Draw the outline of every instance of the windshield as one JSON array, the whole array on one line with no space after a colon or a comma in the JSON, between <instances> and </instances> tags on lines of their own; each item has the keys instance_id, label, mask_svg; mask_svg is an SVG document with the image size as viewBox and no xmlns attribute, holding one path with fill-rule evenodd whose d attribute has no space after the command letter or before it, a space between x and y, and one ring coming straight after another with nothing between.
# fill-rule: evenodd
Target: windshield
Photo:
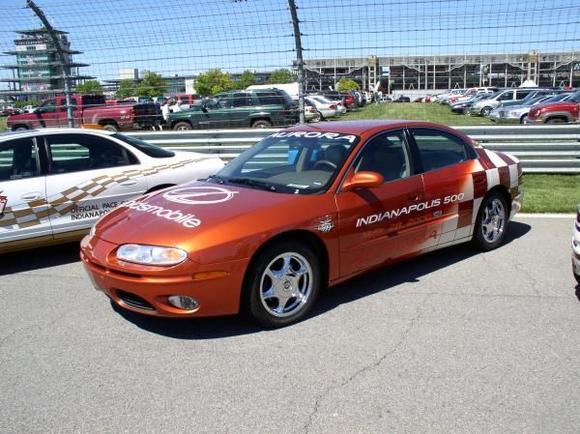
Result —
<instances>
[{"instance_id":1,"label":"windshield","mask_svg":"<svg viewBox=\"0 0 580 434\"><path fill-rule=\"evenodd\" d=\"M210 178L213 182L238 184L276 192L298 194L312 194L326 191L337 175L350 152L359 141L358 136L339 133L311 131L281 131L273 134L265 138L253 147L240 155L226 166L216 175Z\"/></svg>"},{"instance_id":2,"label":"windshield","mask_svg":"<svg viewBox=\"0 0 580 434\"><path fill-rule=\"evenodd\" d=\"M115 138L120 140L137 149L147 155L154 158L169 158L175 156L174 152L166 150L160 147L141 140L134 137L116 133L111 136Z\"/></svg>"}]
</instances>

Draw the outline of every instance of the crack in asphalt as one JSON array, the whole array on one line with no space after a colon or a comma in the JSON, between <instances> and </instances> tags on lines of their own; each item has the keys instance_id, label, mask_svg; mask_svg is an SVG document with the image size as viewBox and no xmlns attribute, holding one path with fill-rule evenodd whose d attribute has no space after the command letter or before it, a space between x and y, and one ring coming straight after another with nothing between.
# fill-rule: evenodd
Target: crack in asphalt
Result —
<instances>
[{"instance_id":1,"label":"crack in asphalt","mask_svg":"<svg viewBox=\"0 0 580 434\"><path fill-rule=\"evenodd\" d=\"M356 371L347 378L343 380L340 384L329 386L322 391L316 398L313 409L303 427L305 433L309 433L315 418L320 409L320 405L330 392L342 388L350 383L358 377L371 370L379 366L390 356L396 353L406 341L411 331L414 327L416 322L421 319L424 312L423 308L431 294L427 294L417 308L417 314L412 318L410 320L407 326L403 331L399 339L393 348L389 351L385 353L378 359L371 363L364 366Z\"/></svg>"}]
</instances>

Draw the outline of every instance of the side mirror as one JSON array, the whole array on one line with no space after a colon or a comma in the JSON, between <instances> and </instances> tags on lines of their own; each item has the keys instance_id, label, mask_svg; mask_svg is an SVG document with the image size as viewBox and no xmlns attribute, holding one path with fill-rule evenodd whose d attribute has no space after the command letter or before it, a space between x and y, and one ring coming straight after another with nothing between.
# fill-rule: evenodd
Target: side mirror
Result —
<instances>
[{"instance_id":1,"label":"side mirror","mask_svg":"<svg viewBox=\"0 0 580 434\"><path fill-rule=\"evenodd\" d=\"M349 177L345 182L342 187L342 191L351 191L356 189L365 188L372 188L381 186L384 182L384 177L380 174L376 172L365 171L361 171Z\"/></svg>"}]
</instances>

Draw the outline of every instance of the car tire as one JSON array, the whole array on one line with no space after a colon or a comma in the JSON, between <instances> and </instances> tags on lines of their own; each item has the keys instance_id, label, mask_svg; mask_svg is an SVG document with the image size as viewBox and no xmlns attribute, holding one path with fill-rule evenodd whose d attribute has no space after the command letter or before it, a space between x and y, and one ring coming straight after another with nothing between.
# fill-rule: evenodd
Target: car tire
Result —
<instances>
[{"instance_id":1,"label":"car tire","mask_svg":"<svg viewBox=\"0 0 580 434\"><path fill-rule=\"evenodd\" d=\"M101 125L102 129L107 131L115 133L118 132L118 128L116 125L111 123L109 123Z\"/></svg>"},{"instance_id":2,"label":"car tire","mask_svg":"<svg viewBox=\"0 0 580 434\"><path fill-rule=\"evenodd\" d=\"M321 281L320 264L318 258L311 249L302 243L290 241L284 241L272 245L266 248L255 257L248 272L244 292L244 303L246 312L252 320L265 327L270 328L283 327L299 321L306 316L314 304L319 293Z\"/></svg>"},{"instance_id":3,"label":"car tire","mask_svg":"<svg viewBox=\"0 0 580 434\"><path fill-rule=\"evenodd\" d=\"M524 115L520 118L520 124L525 124L528 118L528 114Z\"/></svg>"},{"instance_id":4,"label":"car tire","mask_svg":"<svg viewBox=\"0 0 580 434\"><path fill-rule=\"evenodd\" d=\"M270 121L266 120L257 120L252 123L252 128L268 128L272 127L272 123Z\"/></svg>"},{"instance_id":5,"label":"car tire","mask_svg":"<svg viewBox=\"0 0 580 434\"><path fill-rule=\"evenodd\" d=\"M319 110L318 112L317 110L317 112L319 116L319 120L322 121L326 121L326 119Z\"/></svg>"},{"instance_id":6,"label":"car tire","mask_svg":"<svg viewBox=\"0 0 580 434\"><path fill-rule=\"evenodd\" d=\"M567 120L566 120L562 118L550 118L544 123L549 124L564 124L568 123Z\"/></svg>"},{"instance_id":7,"label":"car tire","mask_svg":"<svg viewBox=\"0 0 580 434\"><path fill-rule=\"evenodd\" d=\"M180 131L188 131L193 129L191 124L188 122L178 122L173 126L173 130Z\"/></svg>"},{"instance_id":8,"label":"car tire","mask_svg":"<svg viewBox=\"0 0 580 434\"><path fill-rule=\"evenodd\" d=\"M12 129L14 130L11 131L26 131L30 129L25 126L18 126Z\"/></svg>"},{"instance_id":9,"label":"car tire","mask_svg":"<svg viewBox=\"0 0 580 434\"><path fill-rule=\"evenodd\" d=\"M320 122L322 119L322 115L317 111L313 118L312 117L311 122L316 123L316 122Z\"/></svg>"},{"instance_id":10,"label":"car tire","mask_svg":"<svg viewBox=\"0 0 580 434\"><path fill-rule=\"evenodd\" d=\"M481 251L489 251L498 247L503 243L507 228L508 220L509 216L507 203L505 197L498 191L492 191L486 196L481 205L476 220L472 242L477 249Z\"/></svg>"},{"instance_id":11,"label":"car tire","mask_svg":"<svg viewBox=\"0 0 580 434\"><path fill-rule=\"evenodd\" d=\"M481 111L481 116L487 117L488 116L489 116L492 110L492 107L484 107Z\"/></svg>"},{"instance_id":12,"label":"car tire","mask_svg":"<svg viewBox=\"0 0 580 434\"><path fill-rule=\"evenodd\" d=\"M580 286L580 275L574 273L574 276L576 281Z\"/></svg>"}]
</instances>

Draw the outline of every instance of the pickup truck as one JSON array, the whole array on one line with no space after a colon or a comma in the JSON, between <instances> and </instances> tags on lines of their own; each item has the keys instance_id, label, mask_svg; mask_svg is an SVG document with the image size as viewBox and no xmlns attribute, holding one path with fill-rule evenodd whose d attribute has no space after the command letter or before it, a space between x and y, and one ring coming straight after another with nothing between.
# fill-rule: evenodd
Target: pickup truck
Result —
<instances>
[{"instance_id":1,"label":"pickup truck","mask_svg":"<svg viewBox=\"0 0 580 434\"><path fill-rule=\"evenodd\" d=\"M528 114L526 123L531 124L551 124L574 123L580 122L580 93L579 91L566 100L547 104L540 104L532 107Z\"/></svg>"},{"instance_id":2,"label":"pickup truck","mask_svg":"<svg viewBox=\"0 0 580 434\"><path fill-rule=\"evenodd\" d=\"M162 119L161 113L158 105L150 103L142 104L131 102L125 102L111 105L106 103L105 97L101 95L74 95L71 99L75 126L87 124L99 125L110 131L116 131L126 129L141 129L154 127L161 123ZM33 113L25 113L7 117L7 127L14 131L37 128L58 127L68 127L66 101L65 96L59 96L45 100Z\"/></svg>"}]
</instances>

